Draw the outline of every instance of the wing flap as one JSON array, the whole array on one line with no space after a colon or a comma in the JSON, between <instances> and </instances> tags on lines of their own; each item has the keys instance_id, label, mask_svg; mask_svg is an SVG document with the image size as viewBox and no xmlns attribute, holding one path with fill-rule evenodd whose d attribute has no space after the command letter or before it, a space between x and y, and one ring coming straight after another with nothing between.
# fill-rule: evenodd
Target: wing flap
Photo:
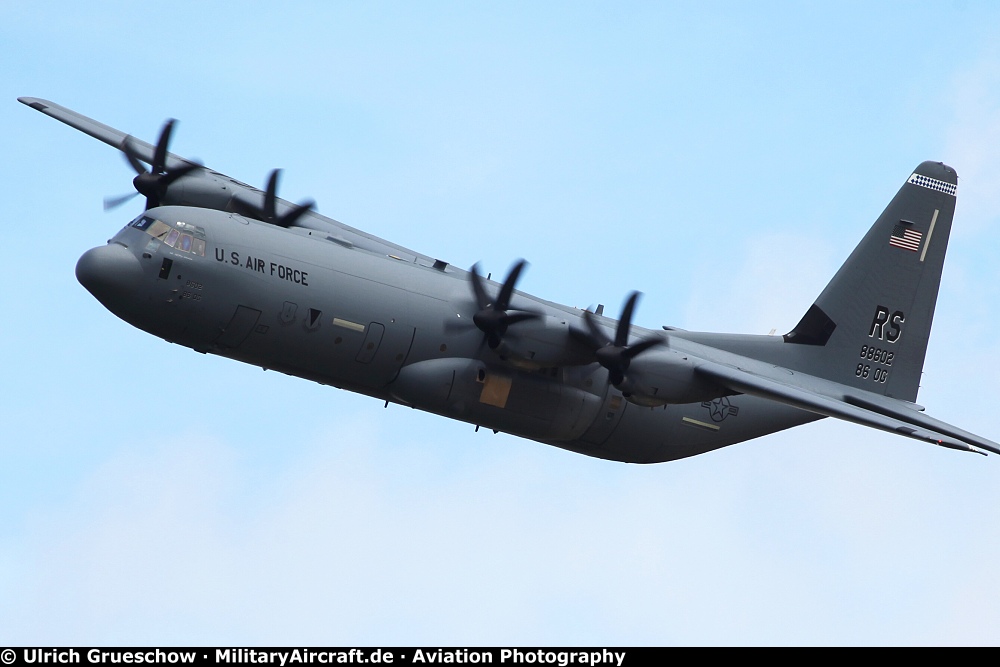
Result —
<instances>
[{"instance_id":1,"label":"wing flap","mask_svg":"<svg viewBox=\"0 0 1000 667\"><path fill-rule=\"evenodd\" d=\"M901 402L896 407L894 399L867 400L854 394L837 396L773 379L751 371L710 361L698 366L697 372L719 384L735 391L772 400L824 416L833 417L948 448L985 454L984 450L1000 455L1000 445L914 410ZM798 374L815 384L818 379Z\"/></svg>"}]
</instances>

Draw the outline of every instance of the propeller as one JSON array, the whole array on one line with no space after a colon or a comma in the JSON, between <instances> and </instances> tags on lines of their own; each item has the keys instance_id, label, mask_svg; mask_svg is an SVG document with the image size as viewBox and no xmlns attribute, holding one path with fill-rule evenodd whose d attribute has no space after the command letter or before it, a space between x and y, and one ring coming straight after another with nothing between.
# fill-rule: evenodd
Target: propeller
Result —
<instances>
[{"instance_id":1,"label":"propeller","mask_svg":"<svg viewBox=\"0 0 1000 667\"><path fill-rule=\"evenodd\" d=\"M478 271L478 263L470 268L472 286L479 309L473 317L473 322L485 335L485 340L491 349L498 349L510 325L539 317L538 313L521 310L511 310L509 307L514 288L527 262L522 259L513 266L504 282L496 299L491 299L487 294L484 282Z\"/></svg>"},{"instance_id":2,"label":"propeller","mask_svg":"<svg viewBox=\"0 0 1000 667\"><path fill-rule=\"evenodd\" d=\"M204 168L201 164L191 163L170 169L166 167L169 141L176 119L170 119L164 124L154 151L153 160L148 171L144 166L130 135L123 140L121 150L127 161L137 175L132 181L137 192L104 199L104 210L109 210L123 204L139 194L146 196L146 209L154 208L160 205L170 185L182 177L196 170Z\"/></svg>"},{"instance_id":3,"label":"propeller","mask_svg":"<svg viewBox=\"0 0 1000 667\"><path fill-rule=\"evenodd\" d=\"M315 201L308 200L297 205L283 215L277 215L277 189L278 181L281 170L275 169L271 171L267 184L262 207L234 198L231 203L231 207L236 213L282 227L287 228L291 226L306 213L315 207Z\"/></svg>"},{"instance_id":4,"label":"propeller","mask_svg":"<svg viewBox=\"0 0 1000 667\"><path fill-rule=\"evenodd\" d=\"M571 330L577 338L594 349L595 358L601 366L608 370L611 384L621 389L626 379L626 374L633 359L652 347L665 344L661 337L651 336L629 344L628 339L632 316L640 293L634 290L628 298L617 326L614 339L609 339L604 331L597 323L595 316L587 310L583 314L588 331Z\"/></svg>"}]
</instances>

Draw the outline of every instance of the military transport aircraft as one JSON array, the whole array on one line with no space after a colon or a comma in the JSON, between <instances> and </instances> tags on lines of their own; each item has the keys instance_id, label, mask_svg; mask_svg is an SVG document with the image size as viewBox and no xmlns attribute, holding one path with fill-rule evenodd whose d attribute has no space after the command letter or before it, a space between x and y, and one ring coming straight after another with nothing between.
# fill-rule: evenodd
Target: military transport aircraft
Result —
<instances>
[{"instance_id":1,"label":"military transport aircraft","mask_svg":"<svg viewBox=\"0 0 1000 667\"><path fill-rule=\"evenodd\" d=\"M619 319L550 302L515 289L525 264L519 260L502 282L400 246L318 214L311 202L293 205L276 197L278 171L273 171L263 191L167 151L174 121L165 123L155 147L47 100L19 97L20 102L119 149L135 172L134 189L146 198L146 209L104 245L84 252L76 267L77 278L107 309L131 325L170 342L444 416L600 458L637 463L661 462L688 457L830 416L956 450L1000 453L999 444L930 417L915 403L955 208L957 173L937 161L919 164L844 264L794 328L783 336L698 333L667 327L653 332L631 324L638 293L628 296Z\"/></svg>"}]
</instances>

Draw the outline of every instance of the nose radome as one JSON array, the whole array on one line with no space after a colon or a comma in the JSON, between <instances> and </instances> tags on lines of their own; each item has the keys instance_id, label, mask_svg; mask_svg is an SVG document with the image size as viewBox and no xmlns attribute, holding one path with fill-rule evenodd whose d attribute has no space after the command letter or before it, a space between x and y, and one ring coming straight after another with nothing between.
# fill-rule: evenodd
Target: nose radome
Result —
<instances>
[{"instance_id":1,"label":"nose radome","mask_svg":"<svg viewBox=\"0 0 1000 667\"><path fill-rule=\"evenodd\" d=\"M76 275L79 282L103 304L111 310L123 299L127 299L142 276L142 270L138 259L125 247L115 242L107 245L94 248L83 253L76 266Z\"/></svg>"}]
</instances>

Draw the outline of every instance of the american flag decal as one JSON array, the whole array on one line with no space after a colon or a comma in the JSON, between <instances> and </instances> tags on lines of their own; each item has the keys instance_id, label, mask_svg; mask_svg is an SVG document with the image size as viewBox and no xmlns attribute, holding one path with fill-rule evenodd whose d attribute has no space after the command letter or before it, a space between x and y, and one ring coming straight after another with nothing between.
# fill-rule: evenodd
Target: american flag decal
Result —
<instances>
[{"instance_id":1,"label":"american flag decal","mask_svg":"<svg viewBox=\"0 0 1000 667\"><path fill-rule=\"evenodd\" d=\"M919 249L922 237L922 233L903 223L897 223L892 232L889 241L889 245L915 252Z\"/></svg>"}]
</instances>

